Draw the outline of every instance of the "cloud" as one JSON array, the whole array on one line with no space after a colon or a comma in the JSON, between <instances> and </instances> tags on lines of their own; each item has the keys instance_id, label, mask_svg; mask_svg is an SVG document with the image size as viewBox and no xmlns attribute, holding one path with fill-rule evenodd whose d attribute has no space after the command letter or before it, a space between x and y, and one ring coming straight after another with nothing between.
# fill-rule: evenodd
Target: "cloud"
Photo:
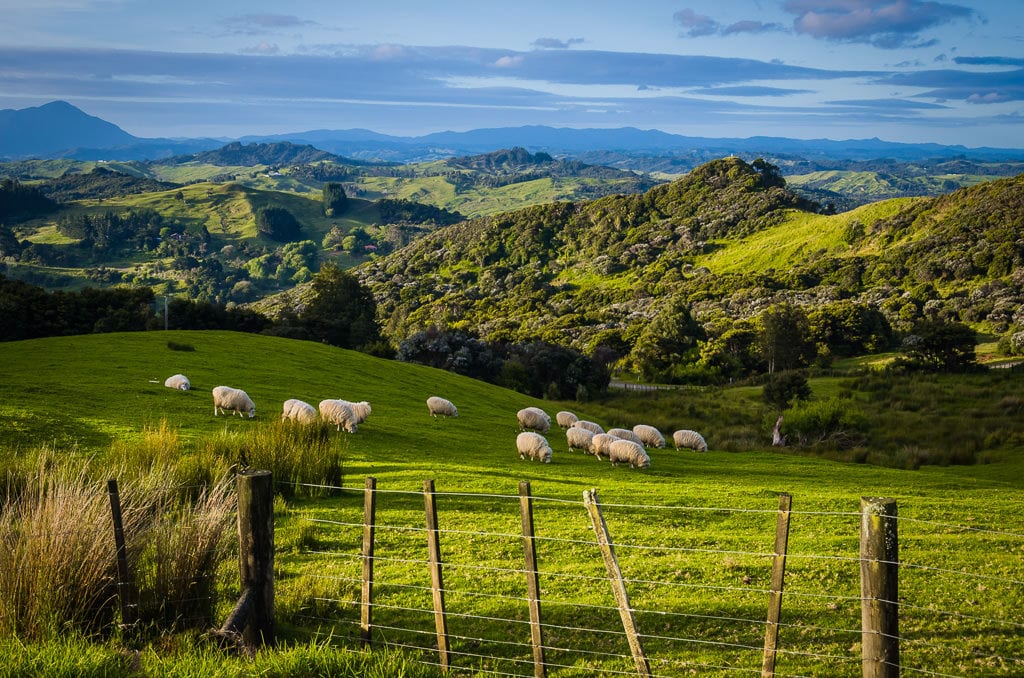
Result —
<instances>
[{"instance_id":1,"label":"cloud","mask_svg":"<svg viewBox=\"0 0 1024 678\"><path fill-rule=\"evenodd\" d=\"M1024 58L1007 57L999 56L986 56L984 57L956 57L952 60L957 64L966 65L985 65L1008 66L1024 67Z\"/></svg>"},{"instance_id":2,"label":"cloud","mask_svg":"<svg viewBox=\"0 0 1024 678\"><path fill-rule=\"evenodd\" d=\"M960 5L924 0L787 0L782 8L795 16L793 29L798 33L825 40L869 43L881 48L890 49L900 47L921 47L933 45L935 41L920 41L918 37L920 33L930 28L962 19L970 19L977 16L975 10Z\"/></svg>"},{"instance_id":3,"label":"cloud","mask_svg":"<svg viewBox=\"0 0 1024 678\"><path fill-rule=\"evenodd\" d=\"M1011 94L1004 92L991 91L983 93L976 92L967 97L966 102L974 104L990 104L1007 102L1016 99Z\"/></svg>"},{"instance_id":4,"label":"cloud","mask_svg":"<svg viewBox=\"0 0 1024 678\"><path fill-rule=\"evenodd\" d=\"M802 89L790 89L760 86L735 86L733 87L715 87L703 88L690 91L694 94L718 96L745 97L781 97L812 92L812 90Z\"/></svg>"},{"instance_id":5,"label":"cloud","mask_svg":"<svg viewBox=\"0 0 1024 678\"><path fill-rule=\"evenodd\" d=\"M585 42L584 38L579 37L566 40L562 40L555 38L539 38L532 43L535 47L543 49L567 49L577 44L581 44Z\"/></svg>"},{"instance_id":6,"label":"cloud","mask_svg":"<svg viewBox=\"0 0 1024 678\"><path fill-rule=\"evenodd\" d=\"M970 103L1001 103L1009 101L1024 101L1024 69L993 71L979 71L944 69L893 74L877 82L894 86L901 88L912 87L927 89L915 98L932 98L938 100L958 100Z\"/></svg>"},{"instance_id":7,"label":"cloud","mask_svg":"<svg viewBox=\"0 0 1024 678\"><path fill-rule=\"evenodd\" d=\"M302 19L293 15L275 14L246 14L223 18L219 23L227 28L231 34L246 35L259 35L276 32L282 30L291 30L306 26L316 26L316 22Z\"/></svg>"},{"instance_id":8,"label":"cloud","mask_svg":"<svg viewBox=\"0 0 1024 678\"><path fill-rule=\"evenodd\" d=\"M893 98L881 99L841 100L826 101L825 103L829 105L835 105L851 107L862 109L887 110L909 111L912 110L929 110L948 109L949 107L938 104L904 99Z\"/></svg>"},{"instance_id":9,"label":"cloud","mask_svg":"<svg viewBox=\"0 0 1024 678\"><path fill-rule=\"evenodd\" d=\"M697 14L694 10L687 8L676 12L673 16L674 20L684 29L684 34L689 37L698 37L710 35L717 33L720 29L720 24L709 16Z\"/></svg>"},{"instance_id":10,"label":"cloud","mask_svg":"<svg viewBox=\"0 0 1024 678\"><path fill-rule=\"evenodd\" d=\"M256 45L241 49L239 53L246 54L273 55L279 53L279 48L277 44L262 41Z\"/></svg>"},{"instance_id":11,"label":"cloud","mask_svg":"<svg viewBox=\"0 0 1024 678\"><path fill-rule=\"evenodd\" d=\"M724 36L742 33L759 34L770 32L783 32L786 30L784 26L776 23L765 23L758 21L744 20L732 24L723 28L720 32Z\"/></svg>"},{"instance_id":12,"label":"cloud","mask_svg":"<svg viewBox=\"0 0 1024 678\"><path fill-rule=\"evenodd\" d=\"M506 55L497 59L494 63L495 66L499 68L516 68L520 66L524 63L524 56L512 56Z\"/></svg>"}]
</instances>

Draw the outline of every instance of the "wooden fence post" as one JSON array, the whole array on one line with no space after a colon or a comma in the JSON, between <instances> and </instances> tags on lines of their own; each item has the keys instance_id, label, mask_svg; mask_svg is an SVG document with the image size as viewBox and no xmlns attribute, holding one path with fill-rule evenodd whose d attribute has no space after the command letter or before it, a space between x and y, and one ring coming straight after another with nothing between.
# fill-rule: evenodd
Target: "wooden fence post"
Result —
<instances>
[{"instance_id":1,"label":"wooden fence post","mask_svg":"<svg viewBox=\"0 0 1024 678\"><path fill-rule=\"evenodd\" d=\"M522 480L519 485L519 489L523 536L523 540L529 609L531 622L531 639L533 648L534 670L534 678L546 678L546 667L541 620L540 591L534 535L534 526L530 483Z\"/></svg>"},{"instance_id":2,"label":"wooden fence post","mask_svg":"<svg viewBox=\"0 0 1024 678\"><path fill-rule=\"evenodd\" d=\"M274 563L273 484L271 471L262 470L244 470L236 476L238 512L239 560L240 583L242 591L239 600L222 627L215 635L230 640L239 638L249 647L275 644L274 588Z\"/></svg>"},{"instance_id":3,"label":"wooden fence post","mask_svg":"<svg viewBox=\"0 0 1024 678\"><path fill-rule=\"evenodd\" d=\"M898 614L898 546L897 509L895 499L863 497L861 501L860 559L862 608L862 673L865 678L898 678L900 672Z\"/></svg>"},{"instance_id":4,"label":"wooden fence post","mask_svg":"<svg viewBox=\"0 0 1024 678\"><path fill-rule=\"evenodd\" d=\"M599 505L596 488L584 492L584 502L591 519L610 579L624 629L636 666L638 674L642 676L651 676L650 666L642 648L633 611L631 607L621 570L617 561L611 539Z\"/></svg>"},{"instance_id":5,"label":"wooden fence post","mask_svg":"<svg viewBox=\"0 0 1024 678\"><path fill-rule=\"evenodd\" d=\"M122 624L126 626L133 626L138 620L138 596L133 577L128 565L121 507L117 479L108 479L108 491L111 507L113 527L116 551L116 561L118 576L117 588L122 620Z\"/></svg>"},{"instance_id":6,"label":"wooden fence post","mask_svg":"<svg viewBox=\"0 0 1024 678\"><path fill-rule=\"evenodd\" d=\"M437 640L441 668L444 673L450 669L450 655L442 573L442 566L436 506L434 494L434 481L429 479L424 482L424 492L430 568Z\"/></svg>"},{"instance_id":7,"label":"wooden fence post","mask_svg":"<svg viewBox=\"0 0 1024 678\"><path fill-rule=\"evenodd\" d=\"M775 669L784 582L786 558L788 550L788 539L792 496L784 493L779 495L779 511L777 519L767 621L762 669L762 678L772 678L775 674Z\"/></svg>"},{"instance_id":8,"label":"wooden fence post","mask_svg":"<svg viewBox=\"0 0 1024 678\"><path fill-rule=\"evenodd\" d=\"M364 496L364 521L362 543L362 589L360 630L361 628L361 648L369 646L371 638L372 614L372 600L374 557L376 490L376 478L367 476L365 483Z\"/></svg>"}]
</instances>

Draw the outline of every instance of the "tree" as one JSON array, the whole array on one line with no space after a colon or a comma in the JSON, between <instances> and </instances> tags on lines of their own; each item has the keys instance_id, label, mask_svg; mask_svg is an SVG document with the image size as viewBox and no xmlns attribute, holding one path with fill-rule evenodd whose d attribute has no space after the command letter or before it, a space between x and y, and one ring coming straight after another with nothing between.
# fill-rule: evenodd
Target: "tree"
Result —
<instances>
[{"instance_id":1,"label":"tree","mask_svg":"<svg viewBox=\"0 0 1024 678\"><path fill-rule=\"evenodd\" d=\"M688 305L680 298L672 298L652 320L645 326L634 344L631 354L632 361L636 369L648 380L655 380L668 377L673 369L695 361L697 342L706 338L703 328L692 316Z\"/></svg>"},{"instance_id":2,"label":"tree","mask_svg":"<svg viewBox=\"0 0 1024 678\"><path fill-rule=\"evenodd\" d=\"M915 324L910 334L904 339L903 346L907 361L912 366L940 371L964 371L976 365L975 348L976 335L974 330L964 324L939 320L923 320Z\"/></svg>"},{"instance_id":3,"label":"tree","mask_svg":"<svg viewBox=\"0 0 1024 678\"><path fill-rule=\"evenodd\" d=\"M376 304L372 295L353 274L342 270L333 264L325 264L311 281L313 295L306 307L298 316L299 323L308 333L311 339L344 348L358 348L380 341L380 331L376 319Z\"/></svg>"},{"instance_id":4,"label":"tree","mask_svg":"<svg viewBox=\"0 0 1024 678\"><path fill-rule=\"evenodd\" d=\"M770 376L764 386L762 394L763 399L767 404L775 406L780 412L786 409L795 401L808 400L812 394L806 375L798 371L785 371Z\"/></svg>"},{"instance_id":5,"label":"tree","mask_svg":"<svg viewBox=\"0 0 1024 678\"><path fill-rule=\"evenodd\" d=\"M285 208L271 206L257 208L255 215L258 232L277 242L289 242L297 240L302 237L301 226L294 216Z\"/></svg>"},{"instance_id":6,"label":"tree","mask_svg":"<svg viewBox=\"0 0 1024 678\"><path fill-rule=\"evenodd\" d=\"M766 310L759 319L760 328L756 342L759 351L767 366L767 370L770 375L777 370L787 370L805 366L815 355L815 347L810 338L808 317L800 308L787 303L781 303Z\"/></svg>"},{"instance_id":7,"label":"tree","mask_svg":"<svg viewBox=\"0 0 1024 678\"><path fill-rule=\"evenodd\" d=\"M344 212L347 206L347 196L342 185L335 182L327 182L323 185L322 192L322 206L324 214L328 217L334 217L339 215Z\"/></svg>"}]
</instances>

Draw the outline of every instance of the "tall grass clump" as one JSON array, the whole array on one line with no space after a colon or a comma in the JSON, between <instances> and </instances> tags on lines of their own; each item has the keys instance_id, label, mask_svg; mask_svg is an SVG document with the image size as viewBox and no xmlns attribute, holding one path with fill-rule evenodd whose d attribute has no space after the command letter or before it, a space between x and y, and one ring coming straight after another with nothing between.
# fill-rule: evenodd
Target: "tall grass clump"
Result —
<instances>
[{"instance_id":1,"label":"tall grass clump","mask_svg":"<svg viewBox=\"0 0 1024 678\"><path fill-rule=\"evenodd\" d=\"M0 577L0 633L30 640L50 640L71 629L92 635L113 623L117 607L117 576L110 502L105 475L85 462L57 462L52 455L40 454L35 472L16 479L12 473L0 511L0 548L4 554ZM153 467L146 474L123 480L120 489L123 525L131 570L135 573L140 596L140 619L144 622L183 621L209 626L214 605L213 593L217 569L229 552L235 504L231 484L226 478L192 497L177 491L171 470Z\"/></svg>"},{"instance_id":2,"label":"tall grass clump","mask_svg":"<svg viewBox=\"0 0 1024 678\"><path fill-rule=\"evenodd\" d=\"M177 430L164 418L157 425L145 424L140 435L116 440L111 446L106 458L109 465L132 477L171 474L167 484L178 486L183 493L195 496L197 490L214 484L230 471L230 461L211 453L202 446L190 445L183 442Z\"/></svg>"},{"instance_id":3,"label":"tall grass clump","mask_svg":"<svg viewBox=\"0 0 1024 678\"><path fill-rule=\"evenodd\" d=\"M277 421L258 425L247 431L230 431L226 429L202 443L207 453L229 461L241 468L249 467L270 470L275 480L276 490L289 497L300 491L309 496L319 496L325 493L324 486L341 486L343 479L342 452L346 445L344 434L336 436L333 427L321 423L305 425Z\"/></svg>"}]
</instances>

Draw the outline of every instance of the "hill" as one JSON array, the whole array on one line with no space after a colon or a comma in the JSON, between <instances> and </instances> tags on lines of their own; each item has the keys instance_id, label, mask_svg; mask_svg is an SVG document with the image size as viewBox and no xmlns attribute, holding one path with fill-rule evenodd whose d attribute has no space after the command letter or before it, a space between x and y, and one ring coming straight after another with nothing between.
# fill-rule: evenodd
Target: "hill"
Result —
<instances>
[{"instance_id":1,"label":"hill","mask_svg":"<svg viewBox=\"0 0 1024 678\"><path fill-rule=\"evenodd\" d=\"M135 141L134 137L115 125L94 116L87 115L79 109L63 101L54 101L42 106L18 110L6 109L0 111L0 152L0 158L15 158L25 156L49 156L58 155L71 149L86 146L95 148L120 146Z\"/></svg>"},{"instance_id":2,"label":"hill","mask_svg":"<svg viewBox=\"0 0 1024 678\"><path fill-rule=\"evenodd\" d=\"M112 170L98 165L90 173L66 173L59 177L42 182L38 189L45 195L56 201L64 203L77 200L111 198L136 194L167 191L179 187L175 183L165 182Z\"/></svg>"},{"instance_id":3,"label":"hill","mask_svg":"<svg viewBox=\"0 0 1024 678\"><path fill-rule=\"evenodd\" d=\"M343 162L351 162L327 152L308 145L298 145L288 142L243 144L239 142L233 142L217 149L181 156L177 156L161 160L156 164L169 165L192 163L220 166L247 166L270 165L274 166L313 163L322 161Z\"/></svg>"}]
</instances>

